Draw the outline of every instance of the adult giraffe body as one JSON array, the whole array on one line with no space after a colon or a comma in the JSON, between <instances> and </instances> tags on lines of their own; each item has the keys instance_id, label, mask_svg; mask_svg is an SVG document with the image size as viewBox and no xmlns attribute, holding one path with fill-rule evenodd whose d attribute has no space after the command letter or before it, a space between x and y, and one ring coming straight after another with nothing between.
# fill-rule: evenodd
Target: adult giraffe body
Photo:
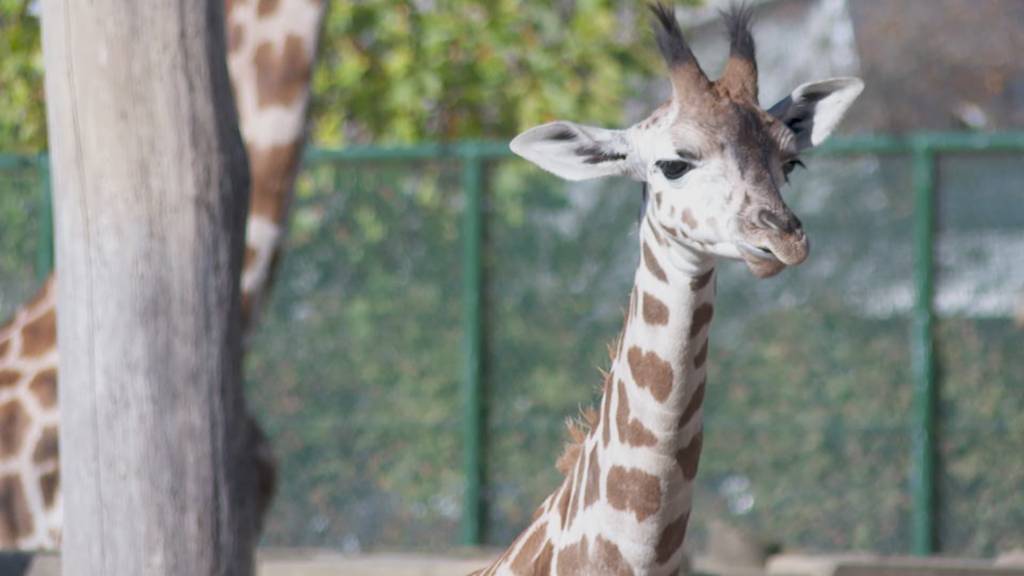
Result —
<instances>
[{"instance_id":1,"label":"adult giraffe body","mask_svg":"<svg viewBox=\"0 0 1024 576\"><path fill-rule=\"evenodd\" d=\"M809 245L801 224L781 199L780 191L802 150L819 143L831 132L863 87L857 78L834 79L800 86L787 98L766 112L757 102L757 73L748 10L734 10L726 16L731 42L730 57L721 78L711 83L695 60L670 9L655 5L657 43L670 69L673 99L641 122L625 130L610 130L557 121L528 130L510 143L515 152L554 174L573 180L620 174L645 182L647 198L640 224L640 259L622 333L615 347L598 412L589 415L590 430L562 458L566 475L560 487L540 505L531 524L494 564L477 574L558 575L620 575L677 574L680 568L702 442L702 404L705 393L709 328L714 310L716 257L742 259L757 277L768 277L807 258Z\"/></svg>"},{"instance_id":2,"label":"adult giraffe body","mask_svg":"<svg viewBox=\"0 0 1024 576\"><path fill-rule=\"evenodd\" d=\"M247 222L245 259L242 274L243 320L247 329L251 328L270 281L282 245L295 176L303 149L312 68L325 6L321 0L224 0L229 48L227 60L237 107L242 137L249 157L251 181L250 210ZM57 366L55 282L53 276L46 281L38 294L0 328L0 547L30 550L55 548L59 545L62 520L58 442ZM274 461L254 420L250 419L259 472L261 518L273 494Z\"/></svg>"}]
</instances>

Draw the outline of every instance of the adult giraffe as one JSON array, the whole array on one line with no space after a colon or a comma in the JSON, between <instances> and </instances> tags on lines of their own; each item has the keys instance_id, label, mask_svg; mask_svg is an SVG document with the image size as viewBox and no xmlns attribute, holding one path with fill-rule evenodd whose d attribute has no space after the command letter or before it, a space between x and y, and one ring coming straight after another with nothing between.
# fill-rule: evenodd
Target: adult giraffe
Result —
<instances>
[{"instance_id":1,"label":"adult giraffe","mask_svg":"<svg viewBox=\"0 0 1024 576\"><path fill-rule=\"evenodd\" d=\"M670 70L673 98L643 121L625 130L608 130L559 121L532 128L511 141L511 150L549 171L570 181L622 174L644 182L649 196L640 222L640 258L623 330L612 354L612 367L606 378L599 412L589 414L590 430L569 447L561 462L567 477L538 509L532 523L493 565L477 574L560 575L624 575L677 574L680 568L702 442L702 403L705 391L709 328L713 313L716 257L743 260L756 277L768 277L807 258L809 245L800 222L779 194L804 149L819 144L834 128L864 86L857 78L842 78L802 85L768 111L758 106L757 73L749 10L735 9L725 15L730 37L730 56L720 79L712 82L705 75L686 44L671 8L653 5L658 46Z\"/></svg>"},{"instance_id":2,"label":"adult giraffe","mask_svg":"<svg viewBox=\"0 0 1024 576\"><path fill-rule=\"evenodd\" d=\"M243 323L250 330L272 278L284 236L295 177L303 148L312 69L325 7L322 0L226 0L227 60L238 112L241 134L249 157L251 181L250 208L247 223L245 260L242 273ZM58 428L56 323L57 319L55 281L51 275L37 295L0 328L0 547L26 550L53 549L59 545L62 516L58 454ZM262 520L274 490L275 473L272 455L254 419L249 419L259 480L259 516Z\"/></svg>"}]
</instances>

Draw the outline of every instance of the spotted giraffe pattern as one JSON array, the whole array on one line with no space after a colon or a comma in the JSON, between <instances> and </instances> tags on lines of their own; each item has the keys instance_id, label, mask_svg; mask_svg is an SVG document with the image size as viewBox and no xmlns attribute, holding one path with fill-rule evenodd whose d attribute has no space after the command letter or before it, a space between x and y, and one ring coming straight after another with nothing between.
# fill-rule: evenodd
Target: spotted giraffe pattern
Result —
<instances>
[{"instance_id":1,"label":"spotted giraffe pattern","mask_svg":"<svg viewBox=\"0 0 1024 576\"><path fill-rule=\"evenodd\" d=\"M644 182L645 201L640 222L639 260L621 337L609 350L613 363L605 379L601 401L586 433L570 428L574 440L558 463L566 477L536 512L530 525L496 561L476 575L666 575L679 573L703 441L702 407L707 382L708 334L714 311L716 257L742 260L756 277L764 278L801 263L808 255L809 243L800 223L779 194L801 151L825 139L864 86L857 78L840 78L802 85L768 111L757 102L757 76L749 8L735 7L724 14L730 39L730 56L722 76L712 83L692 54L670 7L654 4L655 35L673 86L672 99L644 120L622 131L558 121L531 128L512 140L510 149L538 166L570 181L622 174Z\"/></svg>"},{"instance_id":2,"label":"spotted giraffe pattern","mask_svg":"<svg viewBox=\"0 0 1024 576\"><path fill-rule=\"evenodd\" d=\"M55 281L51 277L33 300L15 314L8 324L0 329L0 520L0 541L8 546L16 542L28 547L41 547L57 541L61 515L57 437L58 433L56 349Z\"/></svg>"},{"instance_id":3,"label":"spotted giraffe pattern","mask_svg":"<svg viewBox=\"0 0 1024 576\"><path fill-rule=\"evenodd\" d=\"M684 560L682 550L702 441L702 404L706 374L706 349L715 293L713 259L696 257L684 266L670 264L669 245L656 239L662 235L648 218L640 226L640 259L619 345L613 348L612 367L606 375L599 411L560 487L541 506L534 520L496 562L476 575L607 575L676 574Z\"/></svg>"},{"instance_id":4,"label":"spotted giraffe pattern","mask_svg":"<svg viewBox=\"0 0 1024 576\"><path fill-rule=\"evenodd\" d=\"M229 54L227 60L239 115L240 131L250 159L251 207L247 224L245 257L242 276L243 321L248 331L270 284L283 240L295 176L303 147L312 69L324 8L321 0L225 0ZM59 547L62 513L58 451L59 416L57 400L58 358L56 347L56 282L51 275L37 295L0 328L0 548L33 550ZM255 456L260 473L260 505L265 511L273 492L274 473L272 456L254 420L249 419L257 449Z\"/></svg>"}]
</instances>

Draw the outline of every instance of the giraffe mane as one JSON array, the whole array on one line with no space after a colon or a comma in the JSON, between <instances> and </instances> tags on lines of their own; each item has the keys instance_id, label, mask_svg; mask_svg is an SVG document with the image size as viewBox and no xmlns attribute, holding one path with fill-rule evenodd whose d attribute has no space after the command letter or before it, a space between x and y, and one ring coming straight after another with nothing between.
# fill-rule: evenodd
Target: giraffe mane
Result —
<instances>
[{"instance_id":1,"label":"giraffe mane","mask_svg":"<svg viewBox=\"0 0 1024 576\"><path fill-rule=\"evenodd\" d=\"M580 415L576 418L567 418L566 423L566 431L568 438L562 453L556 462L556 468L564 475L568 476L575 466L580 456L583 444L589 434L597 425L599 418L597 410L592 405L580 410ZM624 328L617 337L607 345L607 351L610 362L614 363L625 332ZM611 372L598 368L602 378L602 388L606 390L610 386ZM628 318L628 312L624 312L624 320Z\"/></svg>"},{"instance_id":2,"label":"giraffe mane","mask_svg":"<svg viewBox=\"0 0 1024 576\"><path fill-rule=\"evenodd\" d=\"M561 455L556 462L556 468L564 475L568 476L575 466L581 454L584 441L597 424L598 415L596 410L591 406L581 410L580 415L575 418L567 418L566 425L568 440Z\"/></svg>"}]
</instances>

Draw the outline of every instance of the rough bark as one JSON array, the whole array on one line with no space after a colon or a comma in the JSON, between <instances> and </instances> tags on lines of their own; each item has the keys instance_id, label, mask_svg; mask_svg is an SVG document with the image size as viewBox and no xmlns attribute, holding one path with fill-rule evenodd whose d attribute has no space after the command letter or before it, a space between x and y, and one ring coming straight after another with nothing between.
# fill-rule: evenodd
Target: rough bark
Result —
<instances>
[{"instance_id":1,"label":"rough bark","mask_svg":"<svg viewBox=\"0 0 1024 576\"><path fill-rule=\"evenodd\" d=\"M251 476L245 450L246 414L240 384L240 272L247 205L248 173L226 69L222 1L148 0L135 2L43 0L43 33L50 148L53 166L58 280L62 482L64 489L63 573L88 576L252 574L254 534Z\"/></svg>"}]
</instances>

